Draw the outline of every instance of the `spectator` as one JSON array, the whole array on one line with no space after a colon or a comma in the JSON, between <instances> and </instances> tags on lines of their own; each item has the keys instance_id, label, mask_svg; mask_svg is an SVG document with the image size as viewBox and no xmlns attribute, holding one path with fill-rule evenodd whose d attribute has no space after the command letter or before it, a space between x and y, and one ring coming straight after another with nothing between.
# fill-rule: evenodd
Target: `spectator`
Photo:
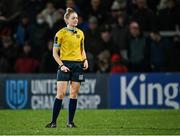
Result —
<instances>
[{"instance_id":1,"label":"spectator","mask_svg":"<svg viewBox=\"0 0 180 136\"><path fill-rule=\"evenodd\" d=\"M52 32L51 37L55 37L54 36L60 28L62 28L66 26L65 22L64 21L64 15L65 11L62 9L58 9L55 14L55 19L56 17L55 22L51 30Z\"/></svg>"},{"instance_id":2,"label":"spectator","mask_svg":"<svg viewBox=\"0 0 180 136\"><path fill-rule=\"evenodd\" d=\"M97 57L97 67L96 72L99 73L109 73L110 69L110 64L109 66L110 62L110 56L111 58L109 51L105 50L104 51L100 53Z\"/></svg>"},{"instance_id":3,"label":"spectator","mask_svg":"<svg viewBox=\"0 0 180 136\"><path fill-rule=\"evenodd\" d=\"M4 54L3 47L4 49L4 44L1 38L3 37L0 37L0 73L7 73L11 72L11 66L8 60Z\"/></svg>"},{"instance_id":4,"label":"spectator","mask_svg":"<svg viewBox=\"0 0 180 136\"><path fill-rule=\"evenodd\" d=\"M132 16L133 12L134 8L135 10L136 4L136 0L126 0L126 13L130 16Z\"/></svg>"},{"instance_id":5,"label":"spectator","mask_svg":"<svg viewBox=\"0 0 180 136\"><path fill-rule=\"evenodd\" d=\"M47 8L43 9L42 14L44 17L45 22L49 25L50 28L52 28L56 20L55 13L56 15L56 10L53 3L49 1L48 3L47 1L46 7Z\"/></svg>"},{"instance_id":6,"label":"spectator","mask_svg":"<svg viewBox=\"0 0 180 136\"><path fill-rule=\"evenodd\" d=\"M88 72L93 73L95 72L94 68L95 70L95 58L94 57L90 52L86 51L86 55L88 60L89 66L87 70L84 72Z\"/></svg>"},{"instance_id":7,"label":"spectator","mask_svg":"<svg viewBox=\"0 0 180 136\"><path fill-rule=\"evenodd\" d=\"M174 30L176 29L176 25L180 25L179 19L180 17L179 12L180 14L180 10L178 6L177 8L176 1L174 0L168 0L166 4L167 4L164 9L159 10L157 18L158 25L158 29L161 30Z\"/></svg>"},{"instance_id":8,"label":"spectator","mask_svg":"<svg viewBox=\"0 0 180 136\"><path fill-rule=\"evenodd\" d=\"M117 45L115 44L114 43L112 39L110 31L111 31L111 29L109 25L105 25L101 27L101 35L100 33L101 37L101 43L99 45L100 52L107 50L111 55L114 53L119 53L119 49Z\"/></svg>"},{"instance_id":9,"label":"spectator","mask_svg":"<svg viewBox=\"0 0 180 136\"><path fill-rule=\"evenodd\" d=\"M0 17L4 16L4 13L5 11L3 2L0 2Z\"/></svg>"},{"instance_id":10,"label":"spectator","mask_svg":"<svg viewBox=\"0 0 180 136\"><path fill-rule=\"evenodd\" d=\"M110 24L112 27L117 24L117 19L120 13L121 13L120 8L120 3L119 5L118 1L115 0L112 4L111 6L110 13L107 19L106 18L106 23Z\"/></svg>"},{"instance_id":11,"label":"spectator","mask_svg":"<svg viewBox=\"0 0 180 136\"><path fill-rule=\"evenodd\" d=\"M86 22L81 14L79 14L78 17L78 26L77 27L84 31L84 32L88 30L88 23Z\"/></svg>"},{"instance_id":12,"label":"spectator","mask_svg":"<svg viewBox=\"0 0 180 136\"><path fill-rule=\"evenodd\" d=\"M161 37L162 36L158 33L160 32L154 32L150 33L150 35L151 41L149 47L150 45L150 58L151 70L155 72L158 72L165 71L166 65L167 64L166 59L167 52L169 49L170 41L169 43L168 39Z\"/></svg>"},{"instance_id":13,"label":"spectator","mask_svg":"<svg viewBox=\"0 0 180 136\"><path fill-rule=\"evenodd\" d=\"M5 36L7 36L12 35L12 29L7 21L7 19L2 17L0 17L0 37Z\"/></svg>"},{"instance_id":14,"label":"spectator","mask_svg":"<svg viewBox=\"0 0 180 136\"><path fill-rule=\"evenodd\" d=\"M140 30L139 24L136 22L131 22L130 25L130 36L129 41L128 54L128 58L130 65L129 70L132 72L143 72L147 70L147 65L149 61L147 60L146 60L148 55L147 51L146 39L142 32Z\"/></svg>"},{"instance_id":15,"label":"spectator","mask_svg":"<svg viewBox=\"0 0 180 136\"><path fill-rule=\"evenodd\" d=\"M53 46L53 42L51 41L49 41L48 44L48 50L45 52L44 52L42 56L43 56L41 61L41 65L40 72L45 73L56 73L58 67L57 64L54 59L52 53Z\"/></svg>"},{"instance_id":16,"label":"spectator","mask_svg":"<svg viewBox=\"0 0 180 136\"><path fill-rule=\"evenodd\" d=\"M29 43L25 43L25 46L24 44L23 49L22 56L21 56L16 60L15 65L15 72L18 73L34 73L38 71L39 63L37 60L32 57L32 53L31 46L30 47Z\"/></svg>"},{"instance_id":17,"label":"spectator","mask_svg":"<svg viewBox=\"0 0 180 136\"><path fill-rule=\"evenodd\" d=\"M111 58L111 68L110 73L121 73L128 72L128 70L126 66L124 64L120 55L118 54L113 54Z\"/></svg>"},{"instance_id":18,"label":"spectator","mask_svg":"<svg viewBox=\"0 0 180 136\"><path fill-rule=\"evenodd\" d=\"M1 0L0 3L0 11L2 11L4 16L8 17L7 18L16 12L20 9L22 8L23 2L22 0L18 0L12 1L10 2L5 0Z\"/></svg>"},{"instance_id":19,"label":"spectator","mask_svg":"<svg viewBox=\"0 0 180 136\"><path fill-rule=\"evenodd\" d=\"M11 72L11 67L9 62L6 57L1 54L0 55L0 73L7 73Z\"/></svg>"},{"instance_id":20,"label":"spectator","mask_svg":"<svg viewBox=\"0 0 180 136\"><path fill-rule=\"evenodd\" d=\"M35 23L36 19L36 17L37 13L41 11L45 5L44 2L45 1L37 0L27 0L29 1L24 1L23 13L24 12L26 12L29 18L29 22L31 23Z\"/></svg>"},{"instance_id":21,"label":"spectator","mask_svg":"<svg viewBox=\"0 0 180 136\"><path fill-rule=\"evenodd\" d=\"M169 0L160 0L159 4L157 5L157 9L160 10L167 8L167 1Z\"/></svg>"},{"instance_id":22,"label":"spectator","mask_svg":"<svg viewBox=\"0 0 180 136\"><path fill-rule=\"evenodd\" d=\"M114 43L118 46L119 52L124 59L127 59L127 50L128 44L129 30L127 25L126 24L126 20L125 15L121 14L120 14L117 19L117 23L118 22L116 26L112 28L112 32L111 30L112 35L112 39Z\"/></svg>"},{"instance_id":23,"label":"spectator","mask_svg":"<svg viewBox=\"0 0 180 136\"><path fill-rule=\"evenodd\" d=\"M167 52L167 71L175 72L179 72L180 70L180 58L179 60L180 56L180 37L179 35L175 35L173 38L173 42Z\"/></svg>"},{"instance_id":24,"label":"spectator","mask_svg":"<svg viewBox=\"0 0 180 136\"><path fill-rule=\"evenodd\" d=\"M80 13L80 9L76 4L74 0L66 0L66 8L71 7L69 8L73 8L77 13Z\"/></svg>"},{"instance_id":25,"label":"spectator","mask_svg":"<svg viewBox=\"0 0 180 136\"><path fill-rule=\"evenodd\" d=\"M9 36L3 36L2 39L2 43L3 47L1 49L2 52L0 53L4 55L3 56L7 59L9 66L10 64L10 70L9 68L10 72L14 72L13 69L14 64L16 59L17 59L18 52L17 48L14 47L16 46L14 46L12 38Z\"/></svg>"},{"instance_id":26,"label":"spectator","mask_svg":"<svg viewBox=\"0 0 180 136\"><path fill-rule=\"evenodd\" d=\"M39 54L42 54L44 50L45 51L47 48L47 43L50 36L50 30L48 24L45 22L44 17L40 12L39 14L38 14L36 19L37 19L35 24L32 26L30 44L32 45L32 49L34 54L37 58L41 59Z\"/></svg>"},{"instance_id":27,"label":"spectator","mask_svg":"<svg viewBox=\"0 0 180 136\"><path fill-rule=\"evenodd\" d=\"M88 17L95 16L97 18L98 22L99 25L103 24L104 20L105 15L106 17L106 12L103 8L102 5L101 0L91 0L90 2L90 6L87 10L84 15L84 17L88 15Z\"/></svg>"},{"instance_id":28,"label":"spectator","mask_svg":"<svg viewBox=\"0 0 180 136\"><path fill-rule=\"evenodd\" d=\"M137 21L141 27L142 30L145 31L149 31L155 29L156 25L155 27L155 17L153 13L147 6L146 0L136 0L136 6L137 6L134 10L132 15L132 19L133 21Z\"/></svg>"},{"instance_id":29,"label":"spectator","mask_svg":"<svg viewBox=\"0 0 180 136\"><path fill-rule=\"evenodd\" d=\"M29 19L28 16L24 15L23 15L21 19L21 21L18 26L16 34L16 40L17 44L21 47L25 44L25 41L28 41L30 37L31 29L31 27L29 23Z\"/></svg>"},{"instance_id":30,"label":"spectator","mask_svg":"<svg viewBox=\"0 0 180 136\"><path fill-rule=\"evenodd\" d=\"M0 2L0 36L3 36L7 34L10 34L11 31L9 27L7 27L7 19L4 14L4 9L2 8L4 8L2 4Z\"/></svg>"},{"instance_id":31,"label":"spectator","mask_svg":"<svg viewBox=\"0 0 180 136\"><path fill-rule=\"evenodd\" d=\"M147 3L148 7L153 11L154 15L157 11L158 4L159 4L161 0L147 0Z\"/></svg>"},{"instance_id":32,"label":"spectator","mask_svg":"<svg viewBox=\"0 0 180 136\"><path fill-rule=\"evenodd\" d=\"M99 45L100 45L100 31L98 27L98 22L96 18L97 17L91 16L93 17L90 17L88 22L89 28L85 34L86 35L85 38L86 36L85 41L85 48L87 51L88 52L94 56L95 58L99 52L100 54L101 49Z\"/></svg>"}]
</instances>

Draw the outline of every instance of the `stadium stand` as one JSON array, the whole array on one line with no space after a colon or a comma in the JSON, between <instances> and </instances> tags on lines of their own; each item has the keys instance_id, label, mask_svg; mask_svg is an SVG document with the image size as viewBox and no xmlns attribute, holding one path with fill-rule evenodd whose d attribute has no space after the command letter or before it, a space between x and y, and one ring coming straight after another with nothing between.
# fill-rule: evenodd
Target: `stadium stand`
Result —
<instances>
[{"instance_id":1,"label":"stadium stand","mask_svg":"<svg viewBox=\"0 0 180 136\"><path fill-rule=\"evenodd\" d=\"M180 29L179 15L180 5L178 0L159 0L155 1L149 0L80 0L68 0L64 1L54 0L24 0L12 1L10 5L6 0L1 0L0 5L0 73L55 73L56 71L50 69L56 67L56 65L51 55L51 46L54 35L59 29L65 26L63 19L64 11L66 7L72 7L79 13L79 23L78 27L84 31L86 39L85 40L85 44L90 65L88 72L95 73L110 73L112 68L112 58L115 54L121 56L121 65L127 68L124 72L159 72L163 71L170 72L175 72L180 71L180 60L176 58L180 58ZM24 53L24 46L28 45L32 51L30 59L35 60L36 65L33 70L16 70L22 67L19 63L19 59L28 59L23 57L27 57ZM48 63L48 69L42 68L47 66ZM107 68L102 68L101 66L105 66ZM99 60L103 57L103 61Z\"/></svg>"}]
</instances>

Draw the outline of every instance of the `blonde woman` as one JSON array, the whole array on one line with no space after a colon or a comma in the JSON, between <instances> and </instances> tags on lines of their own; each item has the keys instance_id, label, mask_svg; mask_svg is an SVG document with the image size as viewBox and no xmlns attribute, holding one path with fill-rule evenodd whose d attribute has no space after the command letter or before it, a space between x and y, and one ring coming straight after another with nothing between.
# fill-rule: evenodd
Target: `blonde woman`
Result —
<instances>
[{"instance_id":1,"label":"blonde woman","mask_svg":"<svg viewBox=\"0 0 180 136\"><path fill-rule=\"evenodd\" d=\"M45 126L48 128L54 128L56 127L57 119L61 109L62 101L66 93L67 88L69 82L70 86L70 90L68 114L68 119L67 126L68 128L72 128L76 127L76 126L73 121L76 109L77 103L77 97L80 87L80 83L85 80L84 79L83 70L86 70L88 67L88 63L84 47L84 35L82 31L76 27L78 23L78 16L76 12L71 8L67 8L65 13L64 15L64 19L67 25L68 26L63 28L57 32L54 39L53 56L56 61L59 65L59 69L57 72L57 91L56 98L54 103L53 110L52 119L50 123Z\"/></svg>"}]
</instances>

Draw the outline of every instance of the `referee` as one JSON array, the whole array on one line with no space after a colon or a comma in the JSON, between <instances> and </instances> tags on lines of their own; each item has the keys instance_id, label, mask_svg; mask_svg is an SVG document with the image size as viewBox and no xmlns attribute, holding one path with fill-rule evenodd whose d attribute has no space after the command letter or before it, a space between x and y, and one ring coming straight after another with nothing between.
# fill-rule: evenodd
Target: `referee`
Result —
<instances>
[{"instance_id":1,"label":"referee","mask_svg":"<svg viewBox=\"0 0 180 136\"><path fill-rule=\"evenodd\" d=\"M46 128L55 128L57 119L60 112L63 99L66 93L67 87L68 87L68 83L70 83L70 94L69 99L68 118L67 127L72 128L76 127L76 126L73 121L74 116L75 114L77 103L77 95L80 88L80 83L85 80L84 79L83 70L86 70L88 67L88 63L84 47L84 35L82 31L76 27L78 23L78 16L76 12L71 8L66 8L66 12L64 15L64 19L67 25L67 26L63 28L57 32L54 39L53 56L56 61L59 65L59 68L57 72L57 91L56 98L54 102L52 118L51 122L46 125Z\"/></svg>"}]
</instances>

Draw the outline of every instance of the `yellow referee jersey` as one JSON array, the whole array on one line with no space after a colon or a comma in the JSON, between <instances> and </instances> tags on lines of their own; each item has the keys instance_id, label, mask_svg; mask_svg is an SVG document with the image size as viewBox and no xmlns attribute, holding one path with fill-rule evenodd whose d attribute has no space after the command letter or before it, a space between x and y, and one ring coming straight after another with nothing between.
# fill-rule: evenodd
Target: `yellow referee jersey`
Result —
<instances>
[{"instance_id":1,"label":"yellow referee jersey","mask_svg":"<svg viewBox=\"0 0 180 136\"><path fill-rule=\"evenodd\" d=\"M84 46L84 36L83 32L79 29L78 28L72 29L70 29L66 27L65 27L61 29L56 33L54 41L54 47L60 48L60 58L61 60L76 61L83 61L84 59L82 53Z\"/></svg>"}]
</instances>

